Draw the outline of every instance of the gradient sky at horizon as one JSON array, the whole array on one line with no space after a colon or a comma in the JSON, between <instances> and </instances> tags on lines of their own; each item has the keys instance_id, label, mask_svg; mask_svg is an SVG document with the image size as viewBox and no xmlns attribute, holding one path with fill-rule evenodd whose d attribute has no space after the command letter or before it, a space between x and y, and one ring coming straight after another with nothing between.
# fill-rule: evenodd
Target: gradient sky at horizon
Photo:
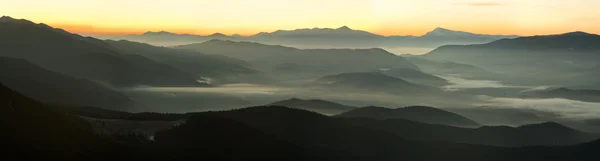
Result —
<instances>
[{"instance_id":1,"label":"gradient sky at horizon","mask_svg":"<svg viewBox=\"0 0 600 161\"><path fill-rule=\"evenodd\" d=\"M260 32L270 32L281 29L314 28L335 28L345 26L384 35L421 35L437 27L487 34L534 35L554 34L575 31L582 31L600 34L600 0L594 0L394 0L50 0L0 0L0 14L17 18L29 19L35 22L47 24L81 34L109 34L142 33L148 31L165 31L205 35L215 33L251 35Z\"/></svg>"}]
</instances>

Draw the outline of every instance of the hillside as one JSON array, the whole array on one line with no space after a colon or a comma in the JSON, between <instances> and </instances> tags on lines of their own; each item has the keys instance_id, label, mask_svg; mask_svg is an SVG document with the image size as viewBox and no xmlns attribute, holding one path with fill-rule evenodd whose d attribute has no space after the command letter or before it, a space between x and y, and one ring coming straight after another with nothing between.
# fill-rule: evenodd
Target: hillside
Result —
<instances>
[{"instance_id":1,"label":"hillside","mask_svg":"<svg viewBox=\"0 0 600 161\"><path fill-rule=\"evenodd\" d=\"M8 17L1 17L0 22L0 51L0 56L7 57L24 59L49 70L73 76L86 78L88 79L105 81L117 86L149 85L164 86L199 86L195 76L177 69L171 66L153 61L140 56L128 55L118 52L103 41L88 37L72 34L60 29L53 28L44 24L36 24L27 20L19 20Z\"/></svg>"},{"instance_id":2,"label":"hillside","mask_svg":"<svg viewBox=\"0 0 600 161\"><path fill-rule=\"evenodd\" d=\"M511 39L504 39L485 44L471 45L450 45L440 47L422 56L424 58L441 61L446 61L470 64L505 74L514 79L521 78L513 82L546 84L569 85L587 83L598 80L593 77L580 77L577 79L566 79L578 75L581 69L590 68L599 65L595 60L600 58L600 35L591 34L582 32L573 32L564 34L523 37Z\"/></svg>"},{"instance_id":3,"label":"hillside","mask_svg":"<svg viewBox=\"0 0 600 161\"><path fill-rule=\"evenodd\" d=\"M38 102L22 95L10 89L3 85L0 85L0 102L3 102L0 107L0 126L4 129L0 136L0 143L7 148L1 152L5 159L11 160L15 158L26 160L79 160L89 158L93 158L104 144L100 143L98 139L94 136L92 129L84 122L75 116L66 114L52 109L52 107Z\"/></svg>"},{"instance_id":4,"label":"hillside","mask_svg":"<svg viewBox=\"0 0 600 161\"><path fill-rule=\"evenodd\" d=\"M392 109L381 107L372 107L364 107L336 115L336 117L355 118L370 118L382 120L391 119L404 119L413 121L426 123L433 124L438 124L454 126L467 127L476 127L480 125L474 121L460 115L439 109L434 108L430 107L422 107L418 106L408 107L402 108Z\"/></svg>"},{"instance_id":5,"label":"hillside","mask_svg":"<svg viewBox=\"0 0 600 161\"><path fill-rule=\"evenodd\" d=\"M380 69L379 72L384 74L387 75L405 80L415 84L418 84L430 86L436 86L434 87L448 85L451 84L446 80L437 76L423 72L418 70L406 68L395 68L393 69Z\"/></svg>"},{"instance_id":6,"label":"hillside","mask_svg":"<svg viewBox=\"0 0 600 161\"><path fill-rule=\"evenodd\" d=\"M355 109L356 107L352 106L344 105L336 103L323 100L313 99L309 100L305 100L296 98L291 98L293 99L284 100L271 103L268 105L278 106L282 106L304 110L317 112L328 115L334 115Z\"/></svg>"},{"instance_id":7,"label":"hillside","mask_svg":"<svg viewBox=\"0 0 600 161\"><path fill-rule=\"evenodd\" d=\"M258 83L267 81L267 78L261 75L259 71L250 68L250 64L241 60L219 55L209 55L193 51L154 46L147 44L122 40L118 41L107 40L106 42L123 53L139 55L147 57L157 62L164 63L193 74L198 77L211 78L214 82L212 83L238 83L242 82L249 83Z\"/></svg>"},{"instance_id":8,"label":"hillside","mask_svg":"<svg viewBox=\"0 0 600 161\"><path fill-rule=\"evenodd\" d=\"M486 43L505 38L513 38L518 37L513 35L495 35L479 34L453 30L438 27L421 36L401 35L384 36L361 30L353 29L347 26L335 28L304 28L288 30L278 30L271 32L261 32L253 35L243 36L235 34L231 35L226 35L218 33L206 35L179 34L163 31L154 32L150 31L142 34L112 35L99 35L100 38L116 40L126 40L142 42L158 45L165 45L169 46L205 42L213 39L239 41L243 41L290 46L300 48L364 48L383 47L387 49L391 49L404 47L427 48L433 48L444 45L451 45L474 44Z\"/></svg>"},{"instance_id":9,"label":"hillside","mask_svg":"<svg viewBox=\"0 0 600 161\"><path fill-rule=\"evenodd\" d=\"M118 92L88 80L84 79L71 77L66 75L46 70L25 60L19 59L0 57L0 82L8 87L13 89L27 96L46 103L59 104L73 106L93 106L111 109L121 109L126 107L132 101L126 96Z\"/></svg>"}]
</instances>

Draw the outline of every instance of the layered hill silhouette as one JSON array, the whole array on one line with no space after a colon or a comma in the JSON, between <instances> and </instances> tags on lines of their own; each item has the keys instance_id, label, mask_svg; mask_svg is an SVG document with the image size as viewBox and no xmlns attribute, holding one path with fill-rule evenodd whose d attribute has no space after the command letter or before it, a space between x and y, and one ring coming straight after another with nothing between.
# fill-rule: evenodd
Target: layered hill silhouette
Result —
<instances>
[{"instance_id":1,"label":"layered hill silhouette","mask_svg":"<svg viewBox=\"0 0 600 161\"><path fill-rule=\"evenodd\" d=\"M37 102L19 94L3 86L0 86L1 101L10 103L1 106L2 115L0 124L9 130L0 134L3 145L11 148L1 152L7 156L23 159L60 160L105 160L109 158L118 158L132 160L188 160L202 157L223 160L339 160L375 160L382 161L405 159L413 160L436 161L471 160L475 161L526 160L563 160L567 159L584 160L593 160L600 144L596 141L580 145L564 147L533 147L511 148L433 141L413 141L403 139L393 131L385 128L387 126L398 128L397 124L388 124L381 121L329 117L315 113L301 110L275 106L255 107L229 111L199 113L192 116L182 125L157 133L154 142L113 142L111 138L102 138L94 135L87 125L69 114ZM551 128L553 133L566 129L551 123L524 127L535 130ZM378 122L373 125L368 122ZM552 137L557 135L546 135Z\"/></svg>"},{"instance_id":2,"label":"layered hill silhouette","mask_svg":"<svg viewBox=\"0 0 600 161\"><path fill-rule=\"evenodd\" d=\"M405 68L418 69L416 66L405 59L397 56L382 49L375 48L371 49L300 49L282 46L270 45L248 42L241 42L217 40L213 40L202 43L178 46L174 48L193 50L209 54L223 55L247 61L257 69L274 75L289 76L297 76L308 75L312 78L328 74L346 72L358 72L371 71L383 68ZM285 69L290 69L300 73L292 73Z\"/></svg>"},{"instance_id":3,"label":"layered hill silhouette","mask_svg":"<svg viewBox=\"0 0 600 161\"><path fill-rule=\"evenodd\" d=\"M485 79L483 80L500 78L504 77L501 74L487 70L481 68L473 65L453 62L447 61L439 61L426 59L416 56L405 57L414 64L418 66L422 71L433 74L446 75L455 75L459 76L463 78L478 79Z\"/></svg>"},{"instance_id":4,"label":"layered hill silhouette","mask_svg":"<svg viewBox=\"0 0 600 161\"><path fill-rule=\"evenodd\" d=\"M406 140L399 134L401 130L393 131L394 127L401 127L403 133L412 133L413 129L406 131L405 126L394 123L383 123L388 121L340 118L333 118L297 109L275 106L267 106L263 107L254 107L230 111L201 113L192 117L219 117L233 120L263 132L277 138L304 145L321 145L319 147L350 152L360 159L369 160L395 160L399 159L422 160L529 160L559 160L573 157L584 160L593 156L588 150L594 149L593 143L568 147L549 148L543 147L504 148L466 144L431 141L422 141ZM549 131L553 132L565 130L562 126L550 123L520 127L534 132L547 131L539 129L554 129ZM555 135L545 135L559 139ZM535 137L538 133L528 136ZM456 128L454 127L443 126L447 128ZM417 128L414 132L422 130ZM189 132L185 130L182 134ZM410 124L410 121L403 121ZM418 133L412 136L419 136ZM378 122L372 124L368 122ZM492 131L492 135L497 134ZM573 154L583 154L577 156ZM392 122L395 120L387 120Z\"/></svg>"},{"instance_id":5,"label":"layered hill silhouette","mask_svg":"<svg viewBox=\"0 0 600 161\"><path fill-rule=\"evenodd\" d=\"M562 87L560 88L556 88L552 89L542 90L526 92L521 94L521 97L528 98L562 98L566 99L582 101L589 102L600 102L600 90L575 89L571 89Z\"/></svg>"},{"instance_id":6,"label":"layered hill silhouette","mask_svg":"<svg viewBox=\"0 0 600 161\"><path fill-rule=\"evenodd\" d=\"M278 106L282 106L304 110L317 112L322 114L333 115L339 114L345 112L356 109L357 107L345 105L333 102L325 101L326 100L313 99L307 100L295 98L291 98L293 99L284 100L271 103L268 105Z\"/></svg>"},{"instance_id":7,"label":"layered hill silhouette","mask_svg":"<svg viewBox=\"0 0 600 161\"><path fill-rule=\"evenodd\" d=\"M322 89L338 90L345 91L343 90L354 91L383 92L398 94L422 94L440 92L442 92L437 89L432 87L421 85L411 83L402 79L390 76L377 72L359 72L355 73L343 73L334 75L330 75L322 77L316 80L311 82L306 85L307 87L324 88Z\"/></svg>"},{"instance_id":8,"label":"layered hill silhouette","mask_svg":"<svg viewBox=\"0 0 600 161\"><path fill-rule=\"evenodd\" d=\"M195 76L168 65L156 62L138 55L132 55L121 53L117 51L109 45L100 40L88 37L84 37L69 33L63 30L53 28L44 24L36 24L30 21L13 19L7 16L0 18L0 56L25 59L44 68L69 75L88 79L105 81L117 86L147 85L166 86L199 86Z\"/></svg>"},{"instance_id":9,"label":"layered hill silhouette","mask_svg":"<svg viewBox=\"0 0 600 161\"><path fill-rule=\"evenodd\" d=\"M154 46L147 44L123 40L117 41L107 40L106 42L115 48L124 53L140 55L147 57L158 62L167 64L200 77L211 78L215 81L219 81L222 83L237 83L241 82L252 83L262 82L267 81L265 77L260 75L260 72L253 69L249 68L250 64L244 61L224 56L214 55L209 55L193 51Z\"/></svg>"},{"instance_id":10,"label":"layered hill silhouette","mask_svg":"<svg viewBox=\"0 0 600 161\"><path fill-rule=\"evenodd\" d=\"M218 117L206 116L193 116L184 124L165 131L158 132L155 137L157 144L171 145L180 149L189 149L176 152L174 152L172 158L184 160L200 157L220 158L222 160L235 160L239 159L248 160L314 160L360 160L355 158L349 153L316 146L304 145L299 145L266 133L240 122L230 119Z\"/></svg>"},{"instance_id":11,"label":"layered hill silhouette","mask_svg":"<svg viewBox=\"0 0 600 161\"><path fill-rule=\"evenodd\" d=\"M336 117L353 118L370 118L382 120L393 119L404 119L419 122L434 124L446 125L464 127L476 127L480 125L474 121L460 115L450 112L430 107L419 106L415 106L402 108L393 109L382 107L368 106L370 107L364 107L353 110L336 115Z\"/></svg>"},{"instance_id":12,"label":"layered hill silhouette","mask_svg":"<svg viewBox=\"0 0 600 161\"><path fill-rule=\"evenodd\" d=\"M574 145L591 141L598 139L600 135L578 131L560 124L552 122L548 122L537 124L533 124L516 127L500 126L485 126L477 128L463 128L440 125L419 123L400 119L389 119L382 122L369 122L368 120L356 121L358 123L362 123L366 126L391 132L401 137L412 140L432 140L474 144L483 145L489 145L507 147L540 146L555 146Z\"/></svg>"},{"instance_id":13,"label":"layered hill silhouette","mask_svg":"<svg viewBox=\"0 0 600 161\"><path fill-rule=\"evenodd\" d=\"M164 31L154 32L148 32L138 35L98 36L102 38L117 40L123 39L128 40L163 45L177 45L202 42L214 39L225 40L244 41L282 45L305 48L357 48L388 47L392 48L397 47L437 47L442 45L461 44L474 44L485 43L504 38L512 38L517 37L512 35L494 35L476 34L467 32L451 30L438 27L424 35L420 36L385 36L372 33L365 31L352 29L346 25L338 28L306 28L290 30L279 30L272 32L263 32L253 35L247 36L233 35L229 36L218 33L207 35L177 34Z\"/></svg>"},{"instance_id":14,"label":"layered hill silhouette","mask_svg":"<svg viewBox=\"0 0 600 161\"><path fill-rule=\"evenodd\" d=\"M412 83L430 86L440 86L449 85L450 83L446 80L437 76L423 72L419 70L407 68L395 68L393 69L380 69L379 72L384 74L387 75L395 77L408 81Z\"/></svg>"},{"instance_id":15,"label":"layered hill silhouette","mask_svg":"<svg viewBox=\"0 0 600 161\"><path fill-rule=\"evenodd\" d=\"M428 31L425 35L418 37L421 39L432 41L455 41L467 43L470 42L491 42L499 39L508 38L514 38L518 36L512 35L498 35L478 34L472 33L447 29L445 28L438 27L433 30L429 32Z\"/></svg>"},{"instance_id":16,"label":"layered hill silhouette","mask_svg":"<svg viewBox=\"0 0 600 161\"><path fill-rule=\"evenodd\" d=\"M118 92L86 79L76 78L66 75L50 71L22 59L0 57L0 82L5 85L27 96L46 103L58 104L72 106L93 106L112 109L120 109L125 107L132 102L128 97Z\"/></svg>"},{"instance_id":17,"label":"layered hill silhouette","mask_svg":"<svg viewBox=\"0 0 600 161\"><path fill-rule=\"evenodd\" d=\"M572 32L557 35L533 36L498 40L490 43L477 45L450 45L440 47L423 56L428 59L471 64L504 73L512 74L512 77L522 76L524 81L551 84L577 84L592 83L598 80L590 76L573 79L565 79L578 75L580 69L591 68L599 64L595 61L600 56L600 36L598 35L581 32Z\"/></svg>"},{"instance_id":18,"label":"layered hill silhouette","mask_svg":"<svg viewBox=\"0 0 600 161\"><path fill-rule=\"evenodd\" d=\"M96 152L105 146L94 134L92 130L89 126L74 115L69 115L53 109L52 106L46 105L31 99L16 92L0 84L0 124L4 131L0 135L0 143L6 147L0 154L3 154L3 158L9 160L76 160L89 159L94 160L94 154L101 154Z\"/></svg>"}]
</instances>

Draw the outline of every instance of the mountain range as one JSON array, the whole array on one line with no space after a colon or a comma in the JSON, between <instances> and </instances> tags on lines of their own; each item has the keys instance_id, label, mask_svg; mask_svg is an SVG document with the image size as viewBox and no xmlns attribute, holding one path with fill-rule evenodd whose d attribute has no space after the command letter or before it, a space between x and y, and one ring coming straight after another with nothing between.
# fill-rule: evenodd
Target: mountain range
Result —
<instances>
[{"instance_id":1,"label":"mountain range","mask_svg":"<svg viewBox=\"0 0 600 161\"><path fill-rule=\"evenodd\" d=\"M302 79L313 79L324 75L345 72L359 72L372 71L384 68L392 69L399 68L404 68L419 69L415 65L403 58L378 48L366 49L300 49L276 45L268 45L251 42L239 42L224 40L212 40L202 43L177 46L174 48L192 50L208 54L222 55L246 61L255 69L280 77L279 79L291 79L295 80Z\"/></svg>"},{"instance_id":2,"label":"mountain range","mask_svg":"<svg viewBox=\"0 0 600 161\"><path fill-rule=\"evenodd\" d=\"M412 83L436 87L441 86L449 85L450 83L446 80L440 77L420 71L421 70L406 68L396 68L392 69L380 69L377 71L386 75L399 78L408 81Z\"/></svg>"},{"instance_id":3,"label":"mountain range","mask_svg":"<svg viewBox=\"0 0 600 161\"><path fill-rule=\"evenodd\" d=\"M215 39L223 40L244 41L283 45L301 48L366 48L381 47L385 48L406 47L421 47L434 48L442 45L457 44L471 44L484 43L500 39L518 37L513 35L493 35L477 34L440 28L435 29L422 36L385 36L372 33L365 31L352 29L346 26L336 28L309 28L290 30L279 30L272 32L263 32L249 36L243 36L237 35L227 36L219 33L203 36L199 35L170 33L165 31L155 32L147 32L140 35L124 35L96 36L103 39L121 40L121 39L148 43L158 45L165 45L169 46L203 42Z\"/></svg>"},{"instance_id":4,"label":"mountain range","mask_svg":"<svg viewBox=\"0 0 600 161\"><path fill-rule=\"evenodd\" d=\"M184 42L208 38L205 42L169 47L164 47L124 40L104 40L72 34L63 30L25 20L19 20L4 16L0 18L0 129L0 143L7 149L0 152L4 160L36 160L77 161L134 160L153 161L176 160L321 161L387 161L408 160L431 161L595 161L600 147L600 134L578 131L580 125L598 125L597 120L585 118L566 118L593 108L573 107L568 109L544 108L499 108L483 106L520 105L517 98L498 98L484 88L481 95L465 92L443 91L439 88L458 81L445 76L462 76L506 83L518 82L517 88L534 87L522 84L548 85L558 84L569 87L525 92L521 97L534 98L562 98L596 103L599 91L576 88L597 83L600 66L598 60L600 36L581 32L556 35L524 37L481 35L438 28L422 36L383 36L346 27L282 30L249 36L214 34L206 36L178 35L166 32L147 32L154 42L167 39ZM387 45L405 47L431 47L443 44L467 44L494 41L477 45L453 45L440 47L426 55L407 58L393 54L379 47ZM355 104L395 104L428 105L393 109L374 106L351 106L323 100L318 97ZM515 121L516 126L487 126L478 120L495 119ZM347 45L355 47L370 46L364 49L302 49L298 46L343 47ZM133 103L153 106L134 110L142 113L122 112ZM282 98L293 98L260 106L246 107L250 104L263 104ZM183 113L151 113L152 110ZM292 44L285 46L261 44L263 43ZM470 105L466 108L449 108L456 105ZM447 106L428 106L441 103ZM306 100L293 97L311 98ZM451 107L440 109L432 107Z\"/></svg>"},{"instance_id":5,"label":"mountain range","mask_svg":"<svg viewBox=\"0 0 600 161\"><path fill-rule=\"evenodd\" d=\"M562 87L560 88L554 88L543 90L531 91L522 93L519 97L526 98L562 98L566 99L582 101L587 102L600 102L600 90L582 89L571 89Z\"/></svg>"},{"instance_id":6,"label":"mountain range","mask_svg":"<svg viewBox=\"0 0 600 161\"><path fill-rule=\"evenodd\" d=\"M583 32L573 32L564 34L552 35L522 37L511 39L504 39L484 44L472 45L450 45L440 47L422 56L422 58L441 61L448 61L460 63L470 64L504 74L513 78L522 78L512 82L521 82L521 84L536 84L578 85L598 82L593 76L596 73L592 72L594 67L600 65L596 60L600 55L600 35L591 34ZM590 69L588 73L584 73L586 69ZM578 79L569 79L574 76Z\"/></svg>"},{"instance_id":7,"label":"mountain range","mask_svg":"<svg viewBox=\"0 0 600 161\"><path fill-rule=\"evenodd\" d=\"M306 85L308 87L325 89L337 91L351 91L374 92L380 92L398 94L414 95L439 93L440 91L433 87L416 84L411 83L402 79L375 72L356 72L354 73L344 73L332 75L327 75L311 82Z\"/></svg>"},{"instance_id":8,"label":"mountain range","mask_svg":"<svg viewBox=\"0 0 600 161\"><path fill-rule=\"evenodd\" d=\"M170 65L184 71L195 75L198 79L207 78L211 80L213 84L238 83L242 82L251 83L263 83L268 81L268 79L258 71L249 67L249 63L242 60L232 58L224 56L214 55L209 55L193 51L154 46L147 44L122 40L118 41L107 40L105 42L119 51L124 53L144 56L154 61Z\"/></svg>"}]
</instances>

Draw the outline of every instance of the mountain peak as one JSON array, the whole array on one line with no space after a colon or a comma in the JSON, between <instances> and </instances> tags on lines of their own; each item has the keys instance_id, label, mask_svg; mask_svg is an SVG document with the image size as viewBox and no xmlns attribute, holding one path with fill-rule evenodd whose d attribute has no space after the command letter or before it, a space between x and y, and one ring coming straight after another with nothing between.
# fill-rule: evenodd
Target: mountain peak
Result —
<instances>
[{"instance_id":1,"label":"mountain peak","mask_svg":"<svg viewBox=\"0 0 600 161\"><path fill-rule=\"evenodd\" d=\"M445 28L440 27L436 27L433 31L432 29L432 32L451 32L454 30L450 30Z\"/></svg>"},{"instance_id":2,"label":"mountain peak","mask_svg":"<svg viewBox=\"0 0 600 161\"><path fill-rule=\"evenodd\" d=\"M303 101L303 100L295 97L287 100L283 100L286 101Z\"/></svg>"},{"instance_id":3,"label":"mountain peak","mask_svg":"<svg viewBox=\"0 0 600 161\"><path fill-rule=\"evenodd\" d=\"M553 130L560 129L570 129L572 128L568 127L556 122L542 122L544 123L533 124L521 126L519 128L536 129L555 129Z\"/></svg>"},{"instance_id":4,"label":"mountain peak","mask_svg":"<svg viewBox=\"0 0 600 161\"><path fill-rule=\"evenodd\" d=\"M226 36L226 35L218 32L216 33L209 35L210 36L216 36L221 37Z\"/></svg>"},{"instance_id":5,"label":"mountain peak","mask_svg":"<svg viewBox=\"0 0 600 161\"><path fill-rule=\"evenodd\" d=\"M440 109L435 108L431 107L421 106L407 106L409 107L399 108L396 109L403 109L418 110L434 110L439 111Z\"/></svg>"},{"instance_id":6,"label":"mountain peak","mask_svg":"<svg viewBox=\"0 0 600 161\"><path fill-rule=\"evenodd\" d=\"M0 22L8 22L12 23L25 24L36 24L32 22L31 21L23 19L16 19L9 16L3 16L1 17L0 18Z\"/></svg>"},{"instance_id":7,"label":"mountain peak","mask_svg":"<svg viewBox=\"0 0 600 161\"><path fill-rule=\"evenodd\" d=\"M452 34L463 33L467 33L465 32L452 30L440 27L438 27L433 30L427 33L426 35L432 35L436 36Z\"/></svg>"},{"instance_id":8,"label":"mountain peak","mask_svg":"<svg viewBox=\"0 0 600 161\"><path fill-rule=\"evenodd\" d=\"M338 28L336 29L338 30L352 30L347 26L343 26Z\"/></svg>"},{"instance_id":9,"label":"mountain peak","mask_svg":"<svg viewBox=\"0 0 600 161\"><path fill-rule=\"evenodd\" d=\"M166 31L160 31L156 32L150 31L146 31L148 32L143 33L143 35L172 35L175 33L171 33Z\"/></svg>"},{"instance_id":10,"label":"mountain peak","mask_svg":"<svg viewBox=\"0 0 600 161\"><path fill-rule=\"evenodd\" d=\"M13 20L13 18L9 16L2 16L1 18L0 16L0 20L6 20L4 19Z\"/></svg>"},{"instance_id":11,"label":"mountain peak","mask_svg":"<svg viewBox=\"0 0 600 161\"><path fill-rule=\"evenodd\" d=\"M593 34L581 31L574 31L576 32L571 32L563 34L561 35L564 36L586 36L595 35Z\"/></svg>"}]
</instances>

